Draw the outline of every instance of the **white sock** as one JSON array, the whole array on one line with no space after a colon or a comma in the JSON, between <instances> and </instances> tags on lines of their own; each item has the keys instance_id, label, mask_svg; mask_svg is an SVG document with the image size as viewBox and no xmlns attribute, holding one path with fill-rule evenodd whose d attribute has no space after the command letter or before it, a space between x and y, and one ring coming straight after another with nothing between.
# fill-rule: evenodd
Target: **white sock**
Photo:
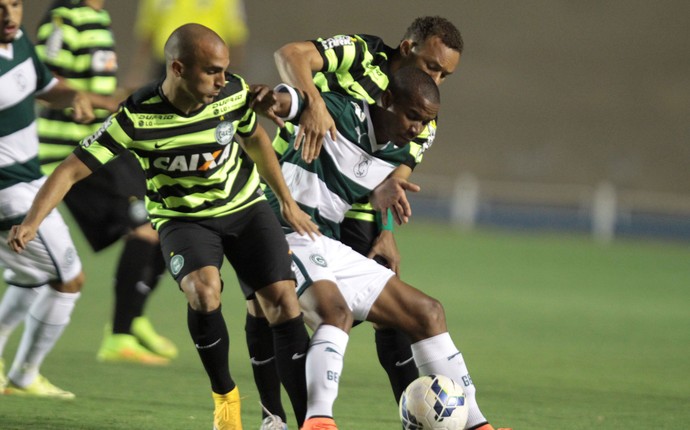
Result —
<instances>
[{"instance_id":1,"label":"white sock","mask_svg":"<svg viewBox=\"0 0 690 430\"><path fill-rule=\"evenodd\" d=\"M0 303L0 357L2 357L6 343L13 331L17 326L25 317L29 308L36 298L43 287L29 288L25 288L9 285Z\"/></svg>"},{"instance_id":2,"label":"white sock","mask_svg":"<svg viewBox=\"0 0 690 430\"><path fill-rule=\"evenodd\" d=\"M306 418L314 416L333 417L333 406L338 393L339 380L343 366L343 359L349 338L348 334L335 326L323 324L317 328L312 337L306 359L306 375L308 397Z\"/></svg>"},{"instance_id":3,"label":"white sock","mask_svg":"<svg viewBox=\"0 0 690 430\"><path fill-rule=\"evenodd\" d=\"M488 421L481 412L476 400L476 390L465 364L463 357L454 344L448 332L411 344L413 357L421 375L438 374L449 377L462 385L465 392L466 403L469 409L468 421L465 428L469 428Z\"/></svg>"},{"instance_id":4,"label":"white sock","mask_svg":"<svg viewBox=\"0 0 690 430\"><path fill-rule=\"evenodd\" d=\"M70 321L70 316L81 293L63 293L47 287L35 301L29 310L25 320L25 329L16 355L8 377L13 383L20 387L25 387L32 383L39 372L40 365L53 347Z\"/></svg>"}]
</instances>

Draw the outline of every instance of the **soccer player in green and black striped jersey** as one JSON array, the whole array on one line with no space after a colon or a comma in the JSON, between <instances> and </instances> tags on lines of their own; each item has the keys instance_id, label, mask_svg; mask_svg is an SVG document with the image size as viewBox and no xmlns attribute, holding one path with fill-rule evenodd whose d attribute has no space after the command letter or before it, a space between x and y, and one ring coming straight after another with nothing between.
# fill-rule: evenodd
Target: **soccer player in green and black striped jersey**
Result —
<instances>
[{"instance_id":1,"label":"soccer player in green and black striped jersey","mask_svg":"<svg viewBox=\"0 0 690 430\"><path fill-rule=\"evenodd\" d=\"M221 309L221 289L220 267L224 256L229 260L249 297L256 296L271 321L277 353L276 360L281 380L289 395L298 420L304 417L306 406L304 359L308 345L308 338L297 299L288 246L284 235L260 188L260 174L281 202L282 214L299 233L318 236L318 228L291 197L265 130L258 123L251 106L253 93L241 77L226 72L229 62L228 48L216 33L198 24L186 24L174 31L165 46L167 73L162 82L155 82L137 91L57 168L40 191L23 223L14 230L9 242L19 251L33 238L47 211L57 205L73 184L126 151L135 156L146 176L146 205L151 221L159 234L166 264L188 301L187 322L192 339L210 380L215 409L213 428L235 430L241 428L239 392L228 368L228 335Z\"/></svg>"},{"instance_id":2,"label":"soccer player in green and black striped jersey","mask_svg":"<svg viewBox=\"0 0 690 430\"><path fill-rule=\"evenodd\" d=\"M124 154L115 161L78 184L65 196L65 203L94 251L101 251L121 239L125 242L122 248L114 279L115 300L112 324L108 324L103 341L97 355L98 361L111 362L125 361L147 364L166 364L177 355L177 348L170 340L158 334L143 314L145 305L165 269L156 232L152 229L144 208L145 178L133 156ZM55 0L39 24L37 52L53 73L74 87L111 99L113 112L125 95L117 87L116 71L118 66L110 15L104 7L106 0ZM75 123L68 111L44 108L40 112L38 123L40 146L39 155L43 172L48 174L78 146L80 140L94 133L111 112L107 110L96 110L96 118L88 124Z\"/></svg>"}]
</instances>

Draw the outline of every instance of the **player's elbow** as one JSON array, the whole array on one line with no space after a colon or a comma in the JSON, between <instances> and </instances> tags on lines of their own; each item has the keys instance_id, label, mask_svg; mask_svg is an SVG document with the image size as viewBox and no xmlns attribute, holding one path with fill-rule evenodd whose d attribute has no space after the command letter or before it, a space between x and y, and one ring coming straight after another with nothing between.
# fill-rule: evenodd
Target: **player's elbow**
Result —
<instances>
[{"instance_id":1,"label":"player's elbow","mask_svg":"<svg viewBox=\"0 0 690 430\"><path fill-rule=\"evenodd\" d=\"M280 68L286 64L291 62L295 58L299 55L298 50L294 43L289 43L284 45L274 52L274 60L276 65Z\"/></svg>"}]
</instances>

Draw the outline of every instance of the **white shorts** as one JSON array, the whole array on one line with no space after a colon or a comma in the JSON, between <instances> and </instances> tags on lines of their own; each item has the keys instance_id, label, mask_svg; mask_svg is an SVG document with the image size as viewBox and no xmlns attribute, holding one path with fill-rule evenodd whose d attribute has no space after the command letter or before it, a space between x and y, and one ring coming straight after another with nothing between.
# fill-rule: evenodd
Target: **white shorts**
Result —
<instances>
[{"instance_id":1,"label":"white shorts","mask_svg":"<svg viewBox=\"0 0 690 430\"><path fill-rule=\"evenodd\" d=\"M313 241L308 235L301 236L296 233L286 235L288 243L293 254L294 268L297 281L297 294L301 297L314 281L327 280L336 283L340 292L345 299L356 320L366 320L368 313L388 281L394 275L393 271L358 253L340 242L325 236L320 236ZM310 303L300 300L303 307ZM308 312L314 309L303 309Z\"/></svg>"},{"instance_id":2,"label":"white shorts","mask_svg":"<svg viewBox=\"0 0 690 430\"><path fill-rule=\"evenodd\" d=\"M36 238L28 244L27 248L20 254L13 252L7 244L9 230L1 229L0 234L0 267L4 268L4 279L8 284L17 286L32 287L43 285L50 282L69 282L81 274L82 266L66 224L57 210L53 210L42 223L38 230ZM25 214L28 210L38 190L45 179L41 179L30 183L21 183L0 191L0 220L9 220Z\"/></svg>"}]
</instances>

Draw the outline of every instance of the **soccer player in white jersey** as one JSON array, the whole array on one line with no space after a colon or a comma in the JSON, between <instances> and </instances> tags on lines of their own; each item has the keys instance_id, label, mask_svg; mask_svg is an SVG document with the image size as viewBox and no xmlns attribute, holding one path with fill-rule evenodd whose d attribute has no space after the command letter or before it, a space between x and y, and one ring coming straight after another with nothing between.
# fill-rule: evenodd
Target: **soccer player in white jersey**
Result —
<instances>
[{"instance_id":1,"label":"soccer player in white jersey","mask_svg":"<svg viewBox=\"0 0 690 430\"><path fill-rule=\"evenodd\" d=\"M84 280L81 264L66 226L58 212L53 210L39 230L39 240L34 241L21 256L11 251L6 243L10 227L24 217L45 177L41 176L38 159L38 142L34 109L35 97L47 102L54 108L73 107L75 120L86 121L93 119L93 106L98 104L96 98L73 90L60 83L38 59L33 46L21 29L24 3L20 0L0 0L0 238L0 266L4 268L4 280L9 285L0 302L0 357L11 333L23 319L25 327L14 361L6 377L3 359L0 358L0 390L7 395L25 395L71 399L75 394L56 387L39 373L40 366L57 341L68 324Z\"/></svg>"},{"instance_id":2,"label":"soccer player in white jersey","mask_svg":"<svg viewBox=\"0 0 690 430\"><path fill-rule=\"evenodd\" d=\"M391 270L347 247L338 240L340 223L353 203L368 195L410 155L406 147L438 113L440 98L437 86L429 75L414 67L406 67L394 72L389 86L375 105L334 93L321 94L337 127L335 139L328 135L324 138L323 149L317 158L308 164L292 143L281 159L283 174L293 196L303 210L311 215L323 234L314 241L290 231L288 223L282 222L293 254L298 281L298 292L306 321L315 329L307 356L308 411L303 430L320 429L336 429L332 408L337 394L343 359L353 319L365 320L402 330L411 338L414 360L421 374L442 374L464 383L467 401L470 409L467 429L491 428L476 402L476 392L463 358L447 331L444 310L440 302L405 283ZM276 121L276 115L295 124L304 108L303 98L293 89L280 85L289 91L274 94L275 103L269 107L261 106L259 111ZM278 215L276 203L268 191L269 199ZM392 181L391 191L398 191L396 182ZM297 136L299 131L297 126L292 136Z\"/></svg>"}]
</instances>

